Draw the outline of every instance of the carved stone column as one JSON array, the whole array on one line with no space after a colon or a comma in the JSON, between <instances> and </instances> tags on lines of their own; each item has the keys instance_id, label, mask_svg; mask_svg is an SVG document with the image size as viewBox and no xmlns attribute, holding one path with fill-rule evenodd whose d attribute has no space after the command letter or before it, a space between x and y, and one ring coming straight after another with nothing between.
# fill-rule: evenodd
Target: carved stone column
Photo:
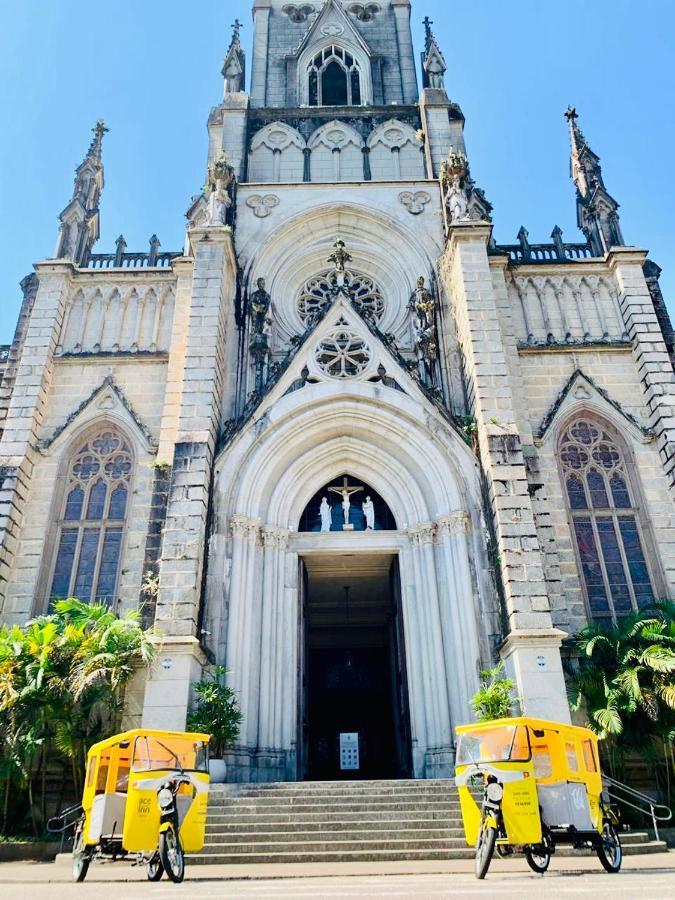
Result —
<instances>
[{"instance_id":1,"label":"carved stone column","mask_svg":"<svg viewBox=\"0 0 675 900\"><path fill-rule=\"evenodd\" d=\"M467 535L470 525L470 517L465 511L459 510L438 518L436 528L436 554L440 600L440 611L445 652L446 675L449 688L453 727L472 720L470 701L478 687L479 641L476 617L476 601L474 582L470 574Z\"/></svg>"},{"instance_id":2,"label":"carved stone column","mask_svg":"<svg viewBox=\"0 0 675 900\"><path fill-rule=\"evenodd\" d=\"M452 773L454 762L449 699L434 552L435 526L431 523L424 523L408 530L412 551L412 562L416 595L414 599L418 625L414 643L406 640L406 655L418 680L414 690L416 699L421 699L424 712L424 733L418 733L418 752L424 751L423 771L416 771L415 775L429 778L447 777Z\"/></svg>"}]
</instances>

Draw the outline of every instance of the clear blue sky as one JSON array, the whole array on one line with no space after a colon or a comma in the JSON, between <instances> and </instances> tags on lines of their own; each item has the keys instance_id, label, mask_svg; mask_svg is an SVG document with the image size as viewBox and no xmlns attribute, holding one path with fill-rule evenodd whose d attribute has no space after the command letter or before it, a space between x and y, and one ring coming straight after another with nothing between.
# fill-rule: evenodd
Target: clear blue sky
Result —
<instances>
[{"instance_id":1,"label":"clear blue sky","mask_svg":"<svg viewBox=\"0 0 675 900\"><path fill-rule=\"evenodd\" d=\"M130 250L146 248L149 236L156 231L165 250L182 248L185 209L204 181L207 114L222 96L220 67L235 15L243 21L246 48L251 40L251 0L114 0L0 0L0 342L10 342L20 301L19 280L54 249L58 214L70 198L73 172L87 148L96 118L103 117L110 129L104 148L106 186L103 198L100 252L113 252L115 237L124 232ZM563 112L569 102L577 106L587 139L601 158L607 187L620 203L625 241L647 248L663 269L662 286L672 312L675 307L675 178L673 171L675 136L675 3L671 0L579 0L553 3L542 0L413 0L414 33L418 52L423 40L422 18L429 13L448 63L447 92L464 110L472 174L493 204L496 240L511 243L522 223L529 229L531 242L547 241L554 224L562 226L566 240L579 240L568 160L568 140Z\"/></svg>"}]
</instances>

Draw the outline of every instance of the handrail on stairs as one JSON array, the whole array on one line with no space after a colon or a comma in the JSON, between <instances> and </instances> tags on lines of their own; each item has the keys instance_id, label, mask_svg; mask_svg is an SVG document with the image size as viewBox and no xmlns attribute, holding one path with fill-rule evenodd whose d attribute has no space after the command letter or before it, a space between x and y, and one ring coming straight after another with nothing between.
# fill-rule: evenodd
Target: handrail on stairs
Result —
<instances>
[{"instance_id":1,"label":"handrail on stairs","mask_svg":"<svg viewBox=\"0 0 675 900\"><path fill-rule=\"evenodd\" d=\"M626 785L608 776L603 774L602 778L604 790L610 798L634 809L651 817L655 834L655 839L660 841L657 822L666 822L672 819L673 812L667 805L656 803L653 798Z\"/></svg>"}]
</instances>

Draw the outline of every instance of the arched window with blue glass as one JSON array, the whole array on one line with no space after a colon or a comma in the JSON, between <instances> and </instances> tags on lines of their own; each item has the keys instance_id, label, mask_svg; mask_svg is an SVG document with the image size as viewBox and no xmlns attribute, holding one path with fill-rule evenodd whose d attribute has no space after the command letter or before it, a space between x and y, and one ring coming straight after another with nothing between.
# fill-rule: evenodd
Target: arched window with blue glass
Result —
<instances>
[{"instance_id":1,"label":"arched window with blue glass","mask_svg":"<svg viewBox=\"0 0 675 900\"><path fill-rule=\"evenodd\" d=\"M380 495L364 482L347 474L343 474L326 484L310 501L303 512L299 527L300 532L334 532L396 530L397 526L393 515L388 505Z\"/></svg>"},{"instance_id":2,"label":"arched window with blue glass","mask_svg":"<svg viewBox=\"0 0 675 900\"><path fill-rule=\"evenodd\" d=\"M133 473L133 455L128 442L122 434L108 426L96 430L80 443L69 461L65 487L59 510L57 544L49 595L51 601L75 596L82 601L112 604L117 596L117 588Z\"/></svg>"},{"instance_id":3,"label":"arched window with blue glass","mask_svg":"<svg viewBox=\"0 0 675 900\"><path fill-rule=\"evenodd\" d=\"M590 617L595 620L613 620L648 606L654 601L653 583L645 552L644 536L640 524L640 512L635 485L631 483L631 471L620 441L608 426L588 416L576 418L564 428L559 440L558 453L576 550Z\"/></svg>"}]
</instances>

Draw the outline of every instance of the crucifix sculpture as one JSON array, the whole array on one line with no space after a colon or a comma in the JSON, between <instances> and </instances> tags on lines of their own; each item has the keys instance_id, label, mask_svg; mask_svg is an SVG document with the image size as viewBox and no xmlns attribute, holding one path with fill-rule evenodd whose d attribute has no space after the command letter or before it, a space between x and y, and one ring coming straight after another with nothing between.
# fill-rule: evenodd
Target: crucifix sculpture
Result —
<instances>
[{"instance_id":1,"label":"crucifix sculpture","mask_svg":"<svg viewBox=\"0 0 675 900\"><path fill-rule=\"evenodd\" d=\"M336 485L328 487L328 491L341 495L344 520L343 530L346 530L349 525L349 519L351 503L350 497L354 494L365 489L360 486L350 485L347 476L344 476L341 485Z\"/></svg>"}]
</instances>

